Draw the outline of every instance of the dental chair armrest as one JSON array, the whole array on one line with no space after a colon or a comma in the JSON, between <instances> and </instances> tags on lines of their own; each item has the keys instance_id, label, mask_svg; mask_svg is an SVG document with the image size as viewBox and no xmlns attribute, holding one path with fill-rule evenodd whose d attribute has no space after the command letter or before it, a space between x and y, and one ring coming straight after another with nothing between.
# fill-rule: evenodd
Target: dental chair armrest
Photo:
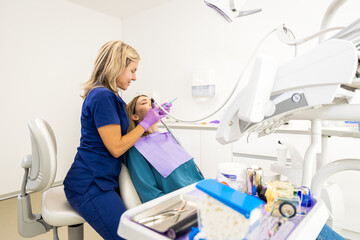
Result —
<instances>
[{"instance_id":1,"label":"dental chair armrest","mask_svg":"<svg viewBox=\"0 0 360 240\"><path fill-rule=\"evenodd\" d=\"M321 190L326 179L332 175L338 172L349 170L355 170L360 171L360 159L342 159L340 160L334 161L326 165L319 170L314 177L313 177L311 186L312 192L315 196L320 197L321 191Z\"/></svg>"}]
</instances>

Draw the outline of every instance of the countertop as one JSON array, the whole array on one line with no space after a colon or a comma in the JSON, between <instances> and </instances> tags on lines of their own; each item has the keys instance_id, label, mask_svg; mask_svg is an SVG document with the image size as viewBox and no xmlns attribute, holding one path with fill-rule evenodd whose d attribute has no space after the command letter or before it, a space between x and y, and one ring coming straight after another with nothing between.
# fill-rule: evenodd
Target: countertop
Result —
<instances>
[{"instance_id":1,"label":"countertop","mask_svg":"<svg viewBox=\"0 0 360 240\"><path fill-rule=\"evenodd\" d=\"M171 120L165 120L164 123L171 129L183 129L206 130L217 130L219 124L214 123L200 122L190 123L182 122L178 122ZM360 133L357 128L353 127L326 126L322 127L322 135L332 136L345 137L360 138ZM283 125L276 130L276 133L297 134L311 134L310 128L310 124L304 124L290 123L287 125ZM158 125L159 128L165 128L160 122Z\"/></svg>"}]
</instances>

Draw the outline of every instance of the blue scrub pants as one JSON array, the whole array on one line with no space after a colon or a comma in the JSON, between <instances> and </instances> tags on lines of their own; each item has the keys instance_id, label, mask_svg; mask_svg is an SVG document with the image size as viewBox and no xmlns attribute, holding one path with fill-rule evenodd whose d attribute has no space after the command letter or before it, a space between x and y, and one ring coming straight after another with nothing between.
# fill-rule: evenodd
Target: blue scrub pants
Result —
<instances>
[{"instance_id":1,"label":"blue scrub pants","mask_svg":"<svg viewBox=\"0 0 360 240\"><path fill-rule=\"evenodd\" d=\"M126 211L124 204L120 197L118 193L114 191L104 191L98 187L95 183L92 183L84 194L78 193L65 188L65 193L68 201L73 208L92 226L99 235L106 240L120 240L124 239L117 235L117 231L122 213Z\"/></svg>"}]
</instances>

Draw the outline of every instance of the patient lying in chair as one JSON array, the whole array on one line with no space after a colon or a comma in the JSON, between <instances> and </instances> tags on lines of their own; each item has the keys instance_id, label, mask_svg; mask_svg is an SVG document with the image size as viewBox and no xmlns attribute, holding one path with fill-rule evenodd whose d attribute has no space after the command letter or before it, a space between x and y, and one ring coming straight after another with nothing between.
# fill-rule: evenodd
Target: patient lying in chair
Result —
<instances>
[{"instance_id":1,"label":"patient lying in chair","mask_svg":"<svg viewBox=\"0 0 360 240\"><path fill-rule=\"evenodd\" d=\"M150 127L133 147L128 150L124 156L124 163L128 168L134 185L143 203L191 184L203 179L202 175L197 168L191 155L181 146L177 143L169 133L159 133L156 123ZM128 132L137 126L136 125L142 121L146 113L151 107L151 99L144 95L141 95L134 98L126 107L126 109L130 122Z\"/></svg>"}]
</instances>

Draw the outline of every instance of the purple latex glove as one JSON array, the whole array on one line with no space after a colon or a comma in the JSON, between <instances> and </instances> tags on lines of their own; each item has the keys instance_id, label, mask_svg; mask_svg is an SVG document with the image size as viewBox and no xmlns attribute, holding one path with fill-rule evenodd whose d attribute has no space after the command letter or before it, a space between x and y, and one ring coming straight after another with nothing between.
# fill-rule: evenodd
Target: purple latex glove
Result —
<instances>
[{"instance_id":1,"label":"purple latex glove","mask_svg":"<svg viewBox=\"0 0 360 240\"><path fill-rule=\"evenodd\" d=\"M140 125L145 129L145 133L146 132L148 128L157 122L164 117L166 116L164 115L160 115L158 111L158 108L150 108L146 114L144 118L139 124Z\"/></svg>"},{"instance_id":2,"label":"purple latex glove","mask_svg":"<svg viewBox=\"0 0 360 240\"><path fill-rule=\"evenodd\" d=\"M172 105L172 103L167 104L169 103L163 103L161 106L168 112L170 112L170 108ZM166 113L161 109L159 109L159 115L161 115L162 117L162 115L166 116Z\"/></svg>"}]
</instances>

